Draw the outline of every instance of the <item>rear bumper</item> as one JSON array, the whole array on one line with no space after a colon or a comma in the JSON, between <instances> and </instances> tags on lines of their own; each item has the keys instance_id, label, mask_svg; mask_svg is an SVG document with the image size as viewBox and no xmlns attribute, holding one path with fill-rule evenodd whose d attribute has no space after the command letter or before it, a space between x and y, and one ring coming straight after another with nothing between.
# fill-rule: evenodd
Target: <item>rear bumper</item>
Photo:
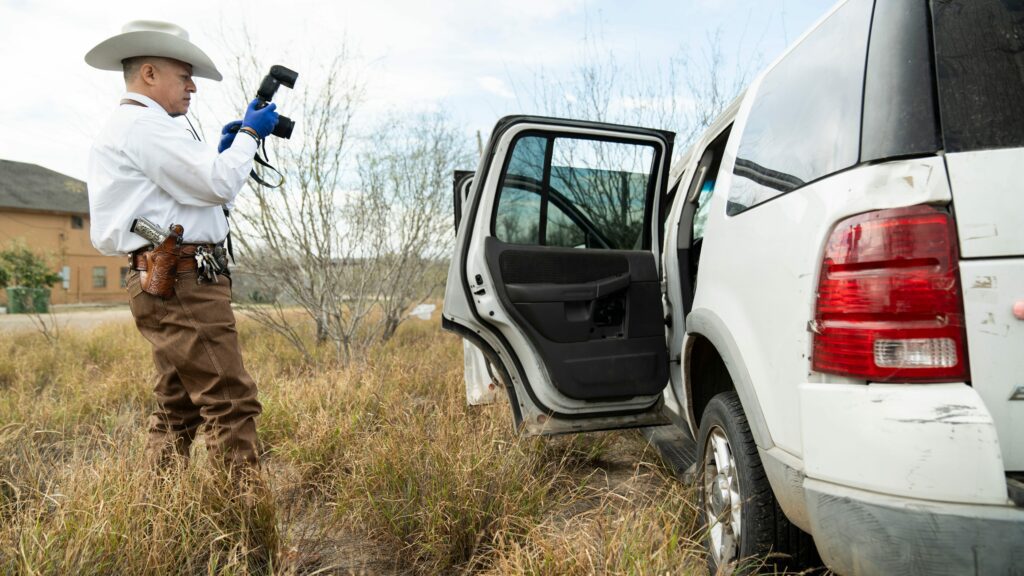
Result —
<instances>
[{"instance_id":1,"label":"rear bumper","mask_svg":"<svg viewBox=\"0 0 1024 576\"><path fill-rule=\"evenodd\" d=\"M800 385L804 472L808 478L876 493L930 501L999 506L1007 502L1006 468L1003 463L996 423L976 389L961 383L917 385L893 384L870 384L806 383Z\"/></svg>"},{"instance_id":2,"label":"rear bumper","mask_svg":"<svg viewBox=\"0 0 1024 576\"><path fill-rule=\"evenodd\" d=\"M886 574L929 575L949 574L954 575L970 574L987 575L1024 574L1024 509L1011 506L952 504L884 495L807 478L804 483L809 518L817 548L829 568L846 576Z\"/></svg>"}]
</instances>

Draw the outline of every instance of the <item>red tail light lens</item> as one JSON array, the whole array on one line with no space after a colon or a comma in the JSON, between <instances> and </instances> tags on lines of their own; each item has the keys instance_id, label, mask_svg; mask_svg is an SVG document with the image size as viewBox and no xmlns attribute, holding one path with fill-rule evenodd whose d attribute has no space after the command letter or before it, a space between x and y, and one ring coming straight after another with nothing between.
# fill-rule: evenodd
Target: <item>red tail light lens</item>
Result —
<instances>
[{"instance_id":1,"label":"red tail light lens","mask_svg":"<svg viewBox=\"0 0 1024 576\"><path fill-rule=\"evenodd\" d=\"M826 246L820 279L814 325L813 366L816 371L860 377L879 382L899 381L909 382L964 381L968 375L961 289L958 274L958 252L954 222L951 216L930 206L916 206L866 213L842 221L835 227Z\"/></svg>"}]
</instances>

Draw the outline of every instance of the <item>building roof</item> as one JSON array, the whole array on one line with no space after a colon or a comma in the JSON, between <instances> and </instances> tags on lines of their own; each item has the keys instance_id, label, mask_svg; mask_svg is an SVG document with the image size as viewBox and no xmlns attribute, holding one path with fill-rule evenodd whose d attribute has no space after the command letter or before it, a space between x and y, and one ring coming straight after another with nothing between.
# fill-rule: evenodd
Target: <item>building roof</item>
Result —
<instances>
[{"instance_id":1,"label":"building roof","mask_svg":"<svg viewBox=\"0 0 1024 576\"><path fill-rule=\"evenodd\" d=\"M12 209L88 215L89 207L85 182L34 164L0 160L0 210Z\"/></svg>"}]
</instances>

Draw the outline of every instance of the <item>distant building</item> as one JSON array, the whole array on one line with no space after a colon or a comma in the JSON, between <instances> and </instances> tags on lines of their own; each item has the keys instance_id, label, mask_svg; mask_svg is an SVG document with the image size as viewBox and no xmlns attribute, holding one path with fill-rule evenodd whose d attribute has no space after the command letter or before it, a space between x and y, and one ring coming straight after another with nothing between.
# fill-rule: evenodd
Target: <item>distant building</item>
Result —
<instances>
[{"instance_id":1,"label":"distant building","mask_svg":"<svg viewBox=\"0 0 1024 576\"><path fill-rule=\"evenodd\" d=\"M51 302L55 304L127 301L127 295L122 286L128 272L127 257L103 256L92 247L89 234L89 209L85 182L33 164L0 160L0 248L7 247L13 240L21 239L35 252L49 259L55 271L61 274L64 279L52 288ZM0 289L0 304L6 304L6 294Z\"/></svg>"}]
</instances>

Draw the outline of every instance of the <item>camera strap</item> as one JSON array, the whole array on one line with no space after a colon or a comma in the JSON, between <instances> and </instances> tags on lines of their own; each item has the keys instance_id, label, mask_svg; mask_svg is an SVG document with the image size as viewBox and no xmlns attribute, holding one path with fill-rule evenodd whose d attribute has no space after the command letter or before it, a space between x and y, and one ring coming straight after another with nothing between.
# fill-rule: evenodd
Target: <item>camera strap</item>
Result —
<instances>
[{"instance_id":1,"label":"camera strap","mask_svg":"<svg viewBox=\"0 0 1024 576\"><path fill-rule=\"evenodd\" d=\"M254 157L255 162L261 166L271 170L279 176L279 181L275 184L271 184L265 181L257 172L255 168L250 172L250 177L259 185L264 187L273 189L278 188L284 184L284 177L276 167L272 166L269 162L269 158L266 150L265 139L259 145L256 153ZM262 149L263 157L260 156L260 149Z\"/></svg>"}]
</instances>

